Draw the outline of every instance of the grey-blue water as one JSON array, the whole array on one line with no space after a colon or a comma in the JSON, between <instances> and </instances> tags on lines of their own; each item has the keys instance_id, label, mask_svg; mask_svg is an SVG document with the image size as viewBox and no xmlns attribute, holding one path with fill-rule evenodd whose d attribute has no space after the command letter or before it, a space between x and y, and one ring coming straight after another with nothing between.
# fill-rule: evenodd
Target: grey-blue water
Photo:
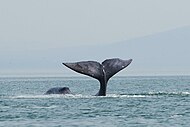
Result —
<instances>
[{"instance_id":1,"label":"grey-blue water","mask_svg":"<svg viewBox=\"0 0 190 127\"><path fill-rule=\"evenodd\" d=\"M0 127L46 127L50 126L61 127L69 126L74 127L124 127L128 126L133 127L190 127L190 76L174 76L170 77L166 77L114 77L109 82L106 97L98 97L94 96L98 91L99 87L99 83L91 78L87 77L69 78L58 78L54 77L50 78L0 78ZM75 95L42 95L50 88L55 87L59 87L62 86L68 86Z\"/></svg>"}]
</instances>

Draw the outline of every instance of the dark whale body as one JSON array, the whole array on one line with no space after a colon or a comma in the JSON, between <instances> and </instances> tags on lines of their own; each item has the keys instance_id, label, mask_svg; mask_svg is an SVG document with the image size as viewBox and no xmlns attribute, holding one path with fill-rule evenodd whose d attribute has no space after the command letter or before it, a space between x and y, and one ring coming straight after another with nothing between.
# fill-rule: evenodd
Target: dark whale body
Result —
<instances>
[{"instance_id":1,"label":"dark whale body","mask_svg":"<svg viewBox=\"0 0 190 127\"><path fill-rule=\"evenodd\" d=\"M69 88L67 87L54 87L56 88L52 88L48 90L45 94L71 94L71 92Z\"/></svg>"},{"instance_id":2,"label":"dark whale body","mask_svg":"<svg viewBox=\"0 0 190 127\"><path fill-rule=\"evenodd\" d=\"M106 92L108 80L117 73L127 67L132 61L132 59L127 60L123 60L118 58L115 58L111 59L107 59L101 63L101 64L95 61L86 61L70 63L64 63L62 64L69 68L75 71L76 72L89 76L96 79L100 82L100 87L99 92L95 95L98 96L106 96ZM68 87L63 87L66 89L61 88L57 87L59 88L53 88L47 91L46 94L69 94L71 93Z\"/></svg>"}]
</instances>

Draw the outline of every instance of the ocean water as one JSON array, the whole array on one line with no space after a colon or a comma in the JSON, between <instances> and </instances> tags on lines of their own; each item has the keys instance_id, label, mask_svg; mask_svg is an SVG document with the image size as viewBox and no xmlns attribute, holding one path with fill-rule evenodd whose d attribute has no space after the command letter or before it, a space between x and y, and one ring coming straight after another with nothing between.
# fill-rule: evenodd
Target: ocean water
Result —
<instances>
[{"instance_id":1,"label":"ocean water","mask_svg":"<svg viewBox=\"0 0 190 127\"><path fill-rule=\"evenodd\" d=\"M179 76L141 77L113 77L109 82L107 92L107 96L103 97L99 97L93 96L99 91L99 82L89 77L32 77L0 78L0 127L75 127L148 127L190 127L190 76ZM43 95L49 88L56 87L60 87L63 86L67 86L75 95Z\"/></svg>"}]
</instances>

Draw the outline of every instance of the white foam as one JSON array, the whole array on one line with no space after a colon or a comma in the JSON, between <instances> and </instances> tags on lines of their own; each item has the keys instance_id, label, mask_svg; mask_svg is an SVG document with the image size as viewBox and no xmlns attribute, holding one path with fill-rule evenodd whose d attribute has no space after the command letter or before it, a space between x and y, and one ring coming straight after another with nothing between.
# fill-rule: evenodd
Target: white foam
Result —
<instances>
[{"instance_id":1,"label":"white foam","mask_svg":"<svg viewBox=\"0 0 190 127\"><path fill-rule=\"evenodd\" d=\"M185 95L190 95L190 92L180 92Z\"/></svg>"},{"instance_id":2,"label":"white foam","mask_svg":"<svg viewBox=\"0 0 190 127\"><path fill-rule=\"evenodd\" d=\"M190 92L166 92L161 91L157 92L149 92L148 94L153 96L154 95L190 95Z\"/></svg>"},{"instance_id":3,"label":"white foam","mask_svg":"<svg viewBox=\"0 0 190 127\"><path fill-rule=\"evenodd\" d=\"M105 97L121 98L139 98L148 97L144 95L134 95L136 94L132 95L126 95L128 94L124 95L113 94L109 94Z\"/></svg>"},{"instance_id":4,"label":"white foam","mask_svg":"<svg viewBox=\"0 0 190 127\"><path fill-rule=\"evenodd\" d=\"M41 99L56 98L77 98L75 99L80 98L139 98L146 97L148 96L142 95L124 95L112 94L108 94L105 96L101 96L85 95L79 94L71 95L73 94L61 95L57 94L54 94L50 95L22 95L14 96L10 96L7 98L16 99Z\"/></svg>"},{"instance_id":5,"label":"white foam","mask_svg":"<svg viewBox=\"0 0 190 127\"><path fill-rule=\"evenodd\" d=\"M51 106L47 107L49 106L33 106L30 108L37 109L50 109L57 108L59 106L53 105Z\"/></svg>"},{"instance_id":6,"label":"white foam","mask_svg":"<svg viewBox=\"0 0 190 127\"><path fill-rule=\"evenodd\" d=\"M176 95L176 96L179 95L190 95L190 92L148 92L150 93L134 94L125 94L121 95L117 94L108 94L105 96L96 96L90 95L74 94L76 95L69 94L63 95L59 94L43 95L26 95L10 96L8 97L4 96L5 98L18 99L38 99L59 98L77 98L75 99L80 98L142 98L155 96Z\"/></svg>"}]
</instances>

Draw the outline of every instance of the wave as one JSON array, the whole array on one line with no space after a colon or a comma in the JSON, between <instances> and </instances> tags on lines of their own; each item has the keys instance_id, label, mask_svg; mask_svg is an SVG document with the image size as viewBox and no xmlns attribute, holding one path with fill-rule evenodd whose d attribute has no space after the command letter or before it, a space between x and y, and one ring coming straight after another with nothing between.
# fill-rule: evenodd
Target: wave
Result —
<instances>
[{"instance_id":1,"label":"wave","mask_svg":"<svg viewBox=\"0 0 190 127\"><path fill-rule=\"evenodd\" d=\"M176 96L180 96L185 97L183 96L187 97L185 96L190 96L190 92L147 92L149 93L144 93L130 94L118 94L120 95L116 94L109 94L105 97L129 97L130 98L135 97L139 98L144 97L150 97L165 96L169 96L167 97Z\"/></svg>"},{"instance_id":2,"label":"wave","mask_svg":"<svg viewBox=\"0 0 190 127\"><path fill-rule=\"evenodd\" d=\"M141 98L152 97L167 96L171 97L172 96L190 96L190 92L148 92L150 93L145 93L129 94L108 94L105 96L101 96L85 95L79 94L71 95L73 94L62 95L58 94L46 95L19 95L17 96L18 95L10 96L0 96L0 98L15 99L40 99L57 98L77 98L75 99L80 98Z\"/></svg>"},{"instance_id":3,"label":"wave","mask_svg":"<svg viewBox=\"0 0 190 127\"><path fill-rule=\"evenodd\" d=\"M142 93L141 95L155 96L186 96L190 95L190 92L150 92L148 93Z\"/></svg>"},{"instance_id":4,"label":"wave","mask_svg":"<svg viewBox=\"0 0 190 127\"><path fill-rule=\"evenodd\" d=\"M85 95L79 94L71 95L67 94L69 95L61 95L53 94L51 95L26 95L10 96L4 96L0 97L0 98L9 99L44 99L59 98L67 98L65 99L69 98L67 99L71 98L69 99L76 98L74 99L81 98L85 98L83 99L88 98L124 98L129 97L127 98L134 97L147 97L143 95L126 95L112 94L108 94L105 96L101 96Z\"/></svg>"}]
</instances>

